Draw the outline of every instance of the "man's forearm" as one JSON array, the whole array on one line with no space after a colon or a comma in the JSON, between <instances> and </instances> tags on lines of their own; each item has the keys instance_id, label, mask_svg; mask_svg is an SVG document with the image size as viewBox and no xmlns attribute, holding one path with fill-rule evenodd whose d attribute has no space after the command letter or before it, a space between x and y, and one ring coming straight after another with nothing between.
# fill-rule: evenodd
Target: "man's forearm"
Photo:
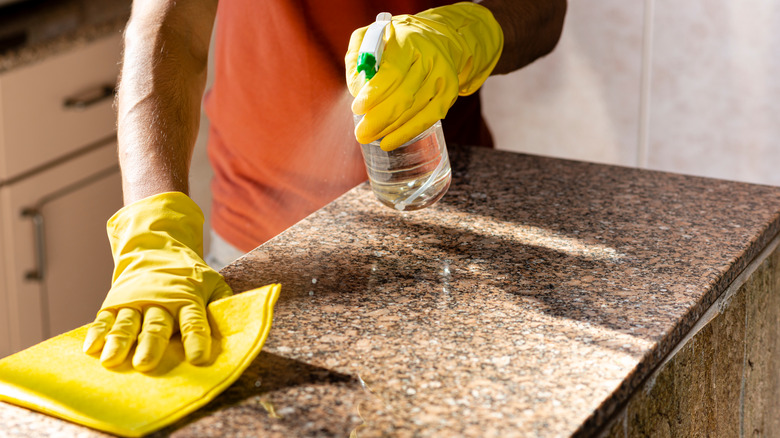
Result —
<instances>
[{"instance_id":1,"label":"man's forearm","mask_svg":"<svg viewBox=\"0 0 780 438\"><path fill-rule=\"evenodd\" d=\"M216 0L163 1L159 0L135 0L132 15L125 32L125 44L117 104L119 156L123 179L124 200L127 204L154 194L169 191L188 192L189 165L199 126L201 100L205 86L209 43L216 10Z\"/></svg>"},{"instance_id":2,"label":"man's forearm","mask_svg":"<svg viewBox=\"0 0 780 438\"><path fill-rule=\"evenodd\" d=\"M492 74L502 74L511 72L527 65L539 58L551 52L556 45L560 37L567 5L566 0L482 0L477 2L490 9L494 16L501 26L504 34L504 45L501 57Z\"/></svg>"}]
</instances>

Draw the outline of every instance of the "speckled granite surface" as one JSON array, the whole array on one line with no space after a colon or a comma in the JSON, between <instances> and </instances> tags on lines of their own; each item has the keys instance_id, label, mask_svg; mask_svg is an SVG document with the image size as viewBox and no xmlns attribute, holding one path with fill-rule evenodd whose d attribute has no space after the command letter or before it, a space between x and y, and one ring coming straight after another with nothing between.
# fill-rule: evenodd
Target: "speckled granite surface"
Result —
<instances>
[{"instance_id":1,"label":"speckled granite surface","mask_svg":"<svg viewBox=\"0 0 780 438\"><path fill-rule=\"evenodd\" d=\"M158 432L157 436L350 436L551 436L588 435L597 432L714 301L780 230L780 187L769 187L477 149L451 150L454 172L453 187L438 205L420 212L403 213L381 206L363 184L222 271L237 292L276 281L284 284L272 331L263 352L237 383L206 407L172 427ZM10 436L98 433L0 403L0 417Z\"/></svg>"},{"instance_id":2,"label":"speckled granite surface","mask_svg":"<svg viewBox=\"0 0 780 438\"><path fill-rule=\"evenodd\" d=\"M38 61L88 43L93 40L115 32L121 32L129 17L131 0L27 0L0 8L0 73Z\"/></svg>"}]
</instances>

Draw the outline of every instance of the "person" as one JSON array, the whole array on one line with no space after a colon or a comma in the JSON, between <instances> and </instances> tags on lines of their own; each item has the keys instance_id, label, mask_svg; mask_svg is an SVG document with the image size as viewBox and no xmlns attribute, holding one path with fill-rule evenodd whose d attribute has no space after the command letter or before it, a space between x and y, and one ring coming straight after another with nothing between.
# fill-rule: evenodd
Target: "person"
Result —
<instances>
[{"instance_id":1,"label":"person","mask_svg":"<svg viewBox=\"0 0 780 438\"><path fill-rule=\"evenodd\" d=\"M448 141L474 145L491 145L475 93L489 75L514 71L549 53L559 40L566 8L566 0L484 0L479 3L452 3L433 0L333 0L221 0L135 0L124 36L124 50L117 101L118 145L125 205L106 224L115 265L111 288L85 339L84 352L98 354L104 367L121 365L137 342L131 364L140 372L155 369L174 331L180 330L187 361L198 365L210 361L210 330L205 311L207 303L233 294L221 275L203 260L203 213L188 196L188 170L199 125L212 29L217 18L214 85L204 101L211 123L208 151L214 169L212 227L219 239L245 253L366 179L358 141L365 143L382 138L382 148L390 151L441 118ZM394 18L384 33L387 41L379 71L370 82L361 81L355 69L356 52L365 30L379 12L390 12ZM365 117L354 127L351 112Z\"/></svg>"}]
</instances>

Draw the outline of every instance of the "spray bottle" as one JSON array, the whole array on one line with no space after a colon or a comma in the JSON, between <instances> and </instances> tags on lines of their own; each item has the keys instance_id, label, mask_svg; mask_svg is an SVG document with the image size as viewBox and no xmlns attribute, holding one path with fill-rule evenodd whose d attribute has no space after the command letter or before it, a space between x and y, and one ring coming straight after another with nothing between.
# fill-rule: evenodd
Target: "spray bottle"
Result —
<instances>
[{"instance_id":1,"label":"spray bottle","mask_svg":"<svg viewBox=\"0 0 780 438\"><path fill-rule=\"evenodd\" d=\"M364 159L372 190L380 202L399 211L408 211L422 209L438 201L448 190L451 180L451 170L441 122L438 121L408 142L391 151L385 151L380 148L380 140L361 145ZM384 32L392 17L388 12L377 14L376 21L369 26L362 41L358 56L357 70L368 81L375 75L379 68L385 43ZM355 115L355 125L362 119L362 115Z\"/></svg>"}]
</instances>

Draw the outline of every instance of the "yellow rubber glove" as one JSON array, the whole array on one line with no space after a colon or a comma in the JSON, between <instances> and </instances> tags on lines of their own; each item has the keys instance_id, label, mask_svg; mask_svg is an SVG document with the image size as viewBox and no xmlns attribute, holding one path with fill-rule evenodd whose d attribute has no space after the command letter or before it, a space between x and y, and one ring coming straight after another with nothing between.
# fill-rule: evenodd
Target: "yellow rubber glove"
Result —
<instances>
[{"instance_id":1,"label":"yellow rubber glove","mask_svg":"<svg viewBox=\"0 0 780 438\"><path fill-rule=\"evenodd\" d=\"M193 200L181 192L169 192L148 197L123 207L106 223L115 265L111 288L95 321L89 328L83 347L85 353L92 354L102 350L100 361L106 367L118 366L124 361L137 339L138 343L132 361L133 367L140 371L149 371L156 367L163 355L172 334L179 328L187 360L195 365L208 363L211 353L211 332L206 312L207 303L232 295L232 291L222 276L203 261L202 254L203 213Z\"/></svg>"},{"instance_id":2,"label":"yellow rubber glove","mask_svg":"<svg viewBox=\"0 0 780 438\"><path fill-rule=\"evenodd\" d=\"M354 98L352 109L355 114L364 116L355 129L356 139L364 145L381 138L381 149L391 150L408 141L444 117L459 95L465 96L474 93L488 77L497 63L503 49L503 32L489 9L474 3L464 2L427 10L418 14L394 16L385 30L386 43L377 74L366 83L357 72L358 52L367 28L358 29L352 34L345 60L348 87Z\"/></svg>"}]
</instances>

